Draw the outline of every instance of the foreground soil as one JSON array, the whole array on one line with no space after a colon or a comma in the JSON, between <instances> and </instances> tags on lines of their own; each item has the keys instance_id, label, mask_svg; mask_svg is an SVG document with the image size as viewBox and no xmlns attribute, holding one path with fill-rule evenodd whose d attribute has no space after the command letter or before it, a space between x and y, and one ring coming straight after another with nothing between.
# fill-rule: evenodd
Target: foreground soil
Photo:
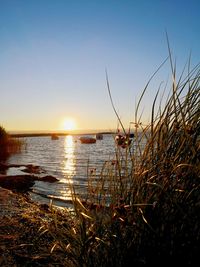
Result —
<instances>
[{"instance_id":1,"label":"foreground soil","mask_svg":"<svg viewBox=\"0 0 200 267\"><path fill-rule=\"evenodd\" d=\"M53 245L53 239L49 232L42 233L45 229L41 227L52 222L52 215L48 205L40 205L31 201L26 194L15 193L9 190L0 187L0 266L8 267L13 266L63 266L63 260L66 256L61 252L51 253L51 249Z\"/></svg>"}]
</instances>

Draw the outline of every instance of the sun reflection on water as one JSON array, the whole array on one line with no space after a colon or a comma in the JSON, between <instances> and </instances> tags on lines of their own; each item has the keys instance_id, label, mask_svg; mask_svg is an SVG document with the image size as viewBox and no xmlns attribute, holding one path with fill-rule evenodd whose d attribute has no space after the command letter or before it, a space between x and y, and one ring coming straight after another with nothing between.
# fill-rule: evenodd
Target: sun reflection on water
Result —
<instances>
[{"instance_id":1,"label":"sun reflection on water","mask_svg":"<svg viewBox=\"0 0 200 267\"><path fill-rule=\"evenodd\" d=\"M64 147L65 157L63 169L63 173L66 178L66 182L71 183L72 183L72 179L73 177L76 173L75 165L76 161L75 154L75 143L72 136L68 135L70 136L66 136L65 139ZM64 182L63 180L62 182Z\"/></svg>"}]
</instances>

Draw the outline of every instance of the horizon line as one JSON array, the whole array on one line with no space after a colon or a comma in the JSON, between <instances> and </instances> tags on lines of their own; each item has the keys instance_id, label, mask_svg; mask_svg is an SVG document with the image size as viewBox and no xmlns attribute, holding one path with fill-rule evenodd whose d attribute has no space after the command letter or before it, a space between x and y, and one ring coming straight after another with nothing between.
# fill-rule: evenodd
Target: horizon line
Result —
<instances>
[{"instance_id":1,"label":"horizon line","mask_svg":"<svg viewBox=\"0 0 200 267\"><path fill-rule=\"evenodd\" d=\"M67 131L19 131L11 132L13 131L8 132L11 137L37 137L57 135L60 136L77 135L93 135L98 133L105 134L112 134L116 132L114 131L101 131L95 130L91 131L87 130L81 130L77 132L73 131L65 132Z\"/></svg>"}]
</instances>

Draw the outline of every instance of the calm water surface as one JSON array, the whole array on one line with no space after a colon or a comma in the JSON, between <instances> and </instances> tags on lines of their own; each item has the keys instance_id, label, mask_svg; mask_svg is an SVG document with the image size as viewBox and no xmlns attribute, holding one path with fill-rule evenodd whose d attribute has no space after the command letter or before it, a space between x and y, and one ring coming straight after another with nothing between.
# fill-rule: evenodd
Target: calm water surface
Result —
<instances>
[{"instance_id":1,"label":"calm water surface","mask_svg":"<svg viewBox=\"0 0 200 267\"><path fill-rule=\"evenodd\" d=\"M104 162L114 158L114 152L115 148L113 135L105 134L102 140L97 140L97 142L93 144L81 144L79 137L81 136L63 136L56 140L51 140L51 137L28 137L24 139L26 146L23 148L22 153L11 156L9 159L9 164L28 164L39 165L45 172L41 176L52 175L60 180L54 183L42 182L36 182L33 188L33 193L31 195L34 200L42 202L49 202L49 199L54 199L55 205L64 206L71 201L70 189L69 184L73 184L78 192L85 192L87 185L87 173L95 168L97 174L101 169ZM16 174L22 173L21 169L11 168L8 172Z\"/></svg>"}]
</instances>

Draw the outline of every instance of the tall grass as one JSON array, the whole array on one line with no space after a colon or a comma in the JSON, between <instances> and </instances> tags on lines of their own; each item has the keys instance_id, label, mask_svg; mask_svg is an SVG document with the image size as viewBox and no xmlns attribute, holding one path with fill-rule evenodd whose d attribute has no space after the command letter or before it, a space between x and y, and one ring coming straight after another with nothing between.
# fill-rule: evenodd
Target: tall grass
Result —
<instances>
[{"instance_id":1,"label":"tall grass","mask_svg":"<svg viewBox=\"0 0 200 267\"><path fill-rule=\"evenodd\" d=\"M2 161L6 160L9 156L10 155L14 153L17 153L21 151L22 143L21 141L15 138L11 138L9 134L7 132L4 127L0 126L0 161Z\"/></svg>"},{"instance_id":2,"label":"tall grass","mask_svg":"<svg viewBox=\"0 0 200 267\"><path fill-rule=\"evenodd\" d=\"M67 219L62 221L55 220L49 230L55 238L55 242L52 251L56 248L65 252L64 266L129 266L151 264L168 264L172 263L185 264L194 264L199 260L200 242L200 70L199 65L186 73L184 72L177 78L176 69L172 63L172 59L170 54L172 77L171 92L164 106L160 102L156 111L158 92L152 104L151 121L147 126L143 127L142 120L138 113L138 105L135 116L135 138L132 146L124 149L116 146L116 155L114 159L105 163L99 176L93 173L88 177L88 194L87 199L79 199L73 191L74 203L73 216L68 212ZM142 98L147 89L148 85L142 94Z\"/></svg>"}]
</instances>

